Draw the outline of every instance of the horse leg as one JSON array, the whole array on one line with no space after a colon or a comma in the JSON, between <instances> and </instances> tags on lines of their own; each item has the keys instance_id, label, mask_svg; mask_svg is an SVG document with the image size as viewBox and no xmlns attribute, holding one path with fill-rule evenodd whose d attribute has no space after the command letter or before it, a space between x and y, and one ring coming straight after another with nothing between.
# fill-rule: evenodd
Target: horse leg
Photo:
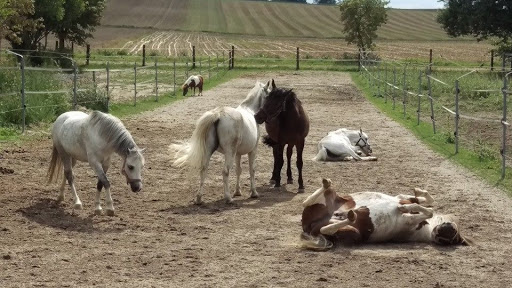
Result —
<instances>
[{"instance_id":1,"label":"horse leg","mask_svg":"<svg viewBox=\"0 0 512 288\"><path fill-rule=\"evenodd\" d=\"M293 184L293 180L291 168L291 158L293 153L293 149L294 145L288 144L287 146L287 150L286 154L287 158L287 184Z\"/></svg>"},{"instance_id":2,"label":"horse leg","mask_svg":"<svg viewBox=\"0 0 512 288\"><path fill-rule=\"evenodd\" d=\"M63 177L60 188L60 192L58 198L57 197L57 202L63 202L65 198L64 192L65 192L66 177Z\"/></svg>"},{"instance_id":3,"label":"horse leg","mask_svg":"<svg viewBox=\"0 0 512 288\"><path fill-rule=\"evenodd\" d=\"M303 156L304 143L305 145L304 141L297 145L297 160L296 164L298 169L298 175L299 173L298 180L299 185L298 192L299 193L304 193L305 191L302 174L303 163L303 159L302 154Z\"/></svg>"},{"instance_id":4,"label":"horse leg","mask_svg":"<svg viewBox=\"0 0 512 288\"><path fill-rule=\"evenodd\" d=\"M276 173L278 165L278 161L275 160L278 158L279 144L274 144L276 145L272 146L273 154L274 161L273 162L274 165L272 174L271 178L269 182L270 185L275 185L276 181Z\"/></svg>"},{"instance_id":5,"label":"horse leg","mask_svg":"<svg viewBox=\"0 0 512 288\"><path fill-rule=\"evenodd\" d=\"M231 151L227 150L229 151L225 151L225 163L224 168L222 172L223 176L224 188L225 200L227 204L233 203L233 200L230 194L229 185L229 174L231 167L232 169L234 159L235 157L235 153Z\"/></svg>"},{"instance_id":6,"label":"horse leg","mask_svg":"<svg viewBox=\"0 0 512 288\"><path fill-rule=\"evenodd\" d=\"M101 215L102 213L101 200L101 191L104 185L98 176L97 186L97 190L95 200L95 214L97 215ZM110 165L110 158L107 158L102 164L102 168L105 173L107 173L108 170ZM112 209L113 211L113 206Z\"/></svg>"},{"instance_id":7,"label":"horse leg","mask_svg":"<svg viewBox=\"0 0 512 288\"><path fill-rule=\"evenodd\" d=\"M110 188L110 183L103 168L103 164L100 163L94 159L89 159L90 165L95 172L98 178L98 181L102 183L102 185L105 189L106 197L106 215L110 216L114 216L115 214L113 205L113 201L111 197ZM102 211L99 205L100 199L99 200L100 192L97 191L96 198L96 206L95 215L101 215ZM98 184L97 187L98 189Z\"/></svg>"},{"instance_id":8,"label":"horse leg","mask_svg":"<svg viewBox=\"0 0 512 288\"><path fill-rule=\"evenodd\" d=\"M82 208L82 203L77 194L76 189L74 183L74 178L72 170L73 167L77 160L73 160L71 157L67 156L62 158L62 162L64 167L64 173L65 179L67 179L69 185L70 185L73 198L74 202L74 209L78 209L81 210Z\"/></svg>"},{"instance_id":9,"label":"horse leg","mask_svg":"<svg viewBox=\"0 0 512 288\"><path fill-rule=\"evenodd\" d=\"M408 218L408 222L412 224L417 224L425 220L433 217L433 209L424 207L416 203L412 203L414 204L408 204L398 205L398 210L403 213L402 216Z\"/></svg>"},{"instance_id":10,"label":"horse leg","mask_svg":"<svg viewBox=\"0 0 512 288\"><path fill-rule=\"evenodd\" d=\"M415 196L419 200L420 204L429 205L433 204L434 200L432 196L430 195L428 191L420 189L421 188L414 188L414 192Z\"/></svg>"},{"instance_id":11,"label":"horse leg","mask_svg":"<svg viewBox=\"0 0 512 288\"><path fill-rule=\"evenodd\" d=\"M272 177L275 181L275 188L281 187L280 180L281 182L281 171L284 164L283 151L284 153L284 145L280 144L276 144L276 149L274 155L274 161L275 165L273 175L273 177Z\"/></svg>"},{"instance_id":12,"label":"horse leg","mask_svg":"<svg viewBox=\"0 0 512 288\"><path fill-rule=\"evenodd\" d=\"M339 221L340 220L330 220L329 222L330 224L320 228L320 233L324 234L325 235L332 235L336 233L340 228L354 224L357 218L357 216L354 212L353 210L350 210L347 215L347 219Z\"/></svg>"},{"instance_id":13,"label":"horse leg","mask_svg":"<svg viewBox=\"0 0 512 288\"><path fill-rule=\"evenodd\" d=\"M256 149L252 150L254 151L249 152L248 156L249 158L249 165L250 181L250 185L251 193L250 198L258 198L259 196L258 192L256 191L255 184L255 165L256 153Z\"/></svg>"},{"instance_id":14,"label":"horse leg","mask_svg":"<svg viewBox=\"0 0 512 288\"><path fill-rule=\"evenodd\" d=\"M236 183L235 192L233 196L234 197L241 196L240 181L240 176L242 171L241 164L241 155L237 154L235 157L236 169Z\"/></svg>"}]
</instances>

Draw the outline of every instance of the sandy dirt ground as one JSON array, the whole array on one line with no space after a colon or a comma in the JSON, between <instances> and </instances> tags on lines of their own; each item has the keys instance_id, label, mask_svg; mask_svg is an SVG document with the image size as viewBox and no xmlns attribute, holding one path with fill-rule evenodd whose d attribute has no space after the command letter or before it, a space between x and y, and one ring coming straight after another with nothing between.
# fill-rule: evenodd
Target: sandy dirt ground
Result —
<instances>
[{"instance_id":1,"label":"sandy dirt ground","mask_svg":"<svg viewBox=\"0 0 512 288\"><path fill-rule=\"evenodd\" d=\"M347 74L332 72L302 72L294 74L255 74L236 79L204 92L204 96L190 98L156 110L140 114L123 120L140 147L147 147L143 193L131 193L119 173L120 159L116 156L109 173L116 212L114 217L93 215L96 177L86 163L80 163L75 170L76 186L84 204L84 210L73 212L70 192L63 204L57 204L58 184L46 184L45 176L51 149L51 139L18 145L3 144L0 154L0 268L0 287L7 287L259 287L510 287L512 263L512 200L502 191L484 183L471 173L454 165L432 152L409 132L382 114L360 95ZM172 142L189 138L197 118L207 110L221 105L237 106L257 80L265 81L274 77L278 86L294 87L311 119L311 129L306 141L304 171L306 194L297 194L296 182L278 191L267 185L272 169L271 149L259 144L256 181L260 199L248 199L249 189L247 156L243 156L242 195L231 205L224 204L221 172L223 157L217 152L212 158L204 196L205 206L191 204L199 183L198 174L172 167L166 147ZM413 187L428 189L436 200L435 209L441 213L451 213L457 215L462 233L477 242L475 246L450 248L423 244L391 244L342 247L326 252L312 252L299 249L301 201L321 185L321 177L331 178L341 194L367 190L387 192L391 194L410 193ZM370 136L377 162L316 163L311 160L316 153L317 142L329 131L340 127L363 128ZM234 189L234 171L232 171L230 188Z\"/></svg>"}]
</instances>

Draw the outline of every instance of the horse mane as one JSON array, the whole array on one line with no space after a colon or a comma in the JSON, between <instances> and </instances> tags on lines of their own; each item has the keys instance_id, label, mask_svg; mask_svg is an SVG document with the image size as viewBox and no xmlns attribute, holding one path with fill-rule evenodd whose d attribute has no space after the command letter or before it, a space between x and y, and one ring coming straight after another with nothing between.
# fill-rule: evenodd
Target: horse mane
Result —
<instances>
[{"instance_id":1,"label":"horse mane","mask_svg":"<svg viewBox=\"0 0 512 288\"><path fill-rule=\"evenodd\" d=\"M121 155L126 155L129 149L136 147L136 145L131 135L120 120L116 117L109 114L106 114L99 111L93 111L90 115L89 121L88 125L96 131L97 131L99 136L105 140L109 146L114 147L117 153Z\"/></svg>"}]
</instances>

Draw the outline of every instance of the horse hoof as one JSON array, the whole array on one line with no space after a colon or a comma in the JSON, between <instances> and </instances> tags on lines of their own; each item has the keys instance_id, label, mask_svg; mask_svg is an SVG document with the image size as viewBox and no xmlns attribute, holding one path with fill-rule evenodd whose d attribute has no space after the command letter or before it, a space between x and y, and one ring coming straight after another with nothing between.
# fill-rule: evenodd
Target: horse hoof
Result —
<instances>
[{"instance_id":1,"label":"horse hoof","mask_svg":"<svg viewBox=\"0 0 512 288\"><path fill-rule=\"evenodd\" d=\"M259 198L259 194L257 192L253 192L252 194L251 192L250 198Z\"/></svg>"},{"instance_id":2,"label":"horse hoof","mask_svg":"<svg viewBox=\"0 0 512 288\"><path fill-rule=\"evenodd\" d=\"M234 203L233 199L229 198L230 199L226 199L226 204L233 204Z\"/></svg>"},{"instance_id":3,"label":"horse hoof","mask_svg":"<svg viewBox=\"0 0 512 288\"><path fill-rule=\"evenodd\" d=\"M277 182L275 180L271 179L269 182L270 185L273 185Z\"/></svg>"},{"instance_id":4,"label":"horse hoof","mask_svg":"<svg viewBox=\"0 0 512 288\"><path fill-rule=\"evenodd\" d=\"M242 196L242 195L240 191L241 190L237 190L237 192L236 190L233 196L234 197Z\"/></svg>"},{"instance_id":5,"label":"horse hoof","mask_svg":"<svg viewBox=\"0 0 512 288\"><path fill-rule=\"evenodd\" d=\"M73 208L77 210L82 210L82 208L83 208L81 203L77 203L79 204L74 204Z\"/></svg>"},{"instance_id":6,"label":"horse hoof","mask_svg":"<svg viewBox=\"0 0 512 288\"><path fill-rule=\"evenodd\" d=\"M299 188L297 193L299 194L304 193L305 193L305 188Z\"/></svg>"},{"instance_id":7,"label":"horse hoof","mask_svg":"<svg viewBox=\"0 0 512 288\"><path fill-rule=\"evenodd\" d=\"M103 210L101 209L96 209L94 212L95 215L102 215L103 214Z\"/></svg>"},{"instance_id":8,"label":"horse hoof","mask_svg":"<svg viewBox=\"0 0 512 288\"><path fill-rule=\"evenodd\" d=\"M293 184L293 180L292 179L288 179L287 182L287 184Z\"/></svg>"},{"instance_id":9,"label":"horse hoof","mask_svg":"<svg viewBox=\"0 0 512 288\"><path fill-rule=\"evenodd\" d=\"M106 210L106 215L109 216L115 216L115 214L114 210Z\"/></svg>"},{"instance_id":10,"label":"horse hoof","mask_svg":"<svg viewBox=\"0 0 512 288\"><path fill-rule=\"evenodd\" d=\"M60 203L64 201L64 199L65 201L64 196L59 196L59 198L58 196L56 200L58 204L59 203Z\"/></svg>"}]
</instances>

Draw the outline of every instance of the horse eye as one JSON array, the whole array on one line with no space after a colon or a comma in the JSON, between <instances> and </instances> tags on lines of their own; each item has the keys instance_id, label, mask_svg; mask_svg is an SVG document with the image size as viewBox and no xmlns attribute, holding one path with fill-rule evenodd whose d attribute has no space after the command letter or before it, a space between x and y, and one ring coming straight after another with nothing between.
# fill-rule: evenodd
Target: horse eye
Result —
<instances>
[{"instance_id":1,"label":"horse eye","mask_svg":"<svg viewBox=\"0 0 512 288\"><path fill-rule=\"evenodd\" d=\"M135 169L134 168L134 166L130 165L128 165L128 169L131 170Z\"/></svg>"}]
</instances>

